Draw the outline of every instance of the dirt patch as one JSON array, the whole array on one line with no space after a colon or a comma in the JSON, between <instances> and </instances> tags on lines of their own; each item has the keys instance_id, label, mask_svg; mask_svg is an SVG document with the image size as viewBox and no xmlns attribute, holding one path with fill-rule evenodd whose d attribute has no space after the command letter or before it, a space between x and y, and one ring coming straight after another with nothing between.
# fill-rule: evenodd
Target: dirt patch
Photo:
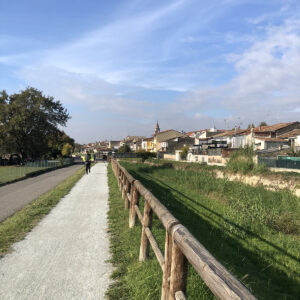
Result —
<instances>
[{"instance_id":1,"label":"dirt patch","mask_svg":"<svg viewBox=\"0 0 300 300\"><path fill-rule=\"evenodd\" d=\"M217 178L226 178L230 180L231 181L239 181L252 186L257 186L261 185L270 190L287 189L291 191L295 195L299 197L300 197L300 193L299 182L292 180L287 181L277 176L271 177L270 178L263 175L252 175L232 174L218 170L214 170L214 173Z\"/></svg>"}]
</instances>

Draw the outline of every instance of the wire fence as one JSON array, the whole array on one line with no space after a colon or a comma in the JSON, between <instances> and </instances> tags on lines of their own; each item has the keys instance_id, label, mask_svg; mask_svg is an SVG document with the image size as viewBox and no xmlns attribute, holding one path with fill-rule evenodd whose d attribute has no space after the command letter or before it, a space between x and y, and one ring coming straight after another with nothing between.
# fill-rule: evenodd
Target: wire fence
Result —
<instances>
[{"instance_id":1,"label":"wire fence","mask_svg":"<svg viewBox=\"0 0 300 300\"><path fill-rule=\"evenodd\" d=\"M23 178L31 174L42 171L48 169L54 169L60 167L69 165L73 163L73 158L66 158L62 160L42 160L30 162L28 162L22 165L14 165L0 166L0 184L7 183L18 179Z\"/></svg>"},{"instance_id":2,"label":"wire fence","mask_svg":"<svg viewBox=\"0 0 300 300\"><path fill-rule=\"evenodd\" d=\"M300 169L300 157L294 157L278 156L278 158L270 157L258 157L258 164L263 164L267 167L279 168L298 169Z\"/></svg>"}]
</instances>

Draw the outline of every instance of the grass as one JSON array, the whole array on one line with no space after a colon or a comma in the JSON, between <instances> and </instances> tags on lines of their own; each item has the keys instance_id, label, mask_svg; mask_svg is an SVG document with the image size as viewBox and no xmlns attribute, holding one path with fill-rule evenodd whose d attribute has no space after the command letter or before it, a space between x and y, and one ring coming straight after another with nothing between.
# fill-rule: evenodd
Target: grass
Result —
<instances>
[{"instance_id":1,"label":"grass","mask_svg":"<svg viewBox=\"0 0 300 300\"><path fill-rule=\"evenodd\" d=\"M223 265L239 279L260 299L299 299L300 289L300 238L299 234L300 222L300 208L299 199L286 190L277 192L265 190L261 187L252 187L241 183L215 178L210 170L204 168L200 170L174 168L174 164L156 165L134 164L123 162L123 166L137 179L141 181L168 208ZM127 228L128 213L123 210L123 205L119 195L115 194L116 202L118 197L121 207L117 220L125 223L113 233L117 238L116 247L120 248L119 258L122 266L117 276L120 289L127 288L127 298L110 298L112 299L158 299L159 295L161 279L161 272L152 270L158 263L149 261L144 266L149 269L152 286L157 282L154 288L158 290L153 298L147 298L147 294L142 294L143 287L139 286L142 297L134 296L132 279L137 282L143 280L137 264L139 239L134 246L132 241L136 239L135 234L139 236L139 227L135 228L130 232ZM212 297L199 278L190 267L187 294L190 299L208 299ZM164 232L158 224L154 228L155 236L159 243L163 247ZM126 259L123 260L122 255L124 245ZM135 250L129 250L125 247L136 247Z\"/></svg>"},{"instance_id":2,"label":"grass","mask_svg":"<svg viewBox=\"0 0 300 300\"><path fill-rule=\"evenodd\" d=\"M243 173L243 171L236 170L236 171L230 169L224 166L210 165L198 163L180 161L180 162L166 160L160 159L147 159L146 164L166 167L167 166L176 169L201 172L203 171L212 172L215 170L219 170L225 173ZM265 178L274 179L278 179L284 181L289 181L298 182L300 187L300 173L294 172L274 172L269 170L263 165L257 165L250 171L246 168L244 172L245 173L250 176L253 175L261 175ZM140 159L129 158L127 159L120 159L120 161L134 163L143 163Z\"/></svg>"},{"instance_id":3,"label":"grass","mask_svg":"<svg viewBox=\"0 0 300 300\"><path fill-rule=\"evenodd\" d=\"M136 226L130 230L128 226L128 220L129 216L128 211L124 209L124 205L121 196L116 179L112 171L111 166L109 166L108 171L109 197L109 204L110 208L108 212L110 240L112 256L111 261L116 268L112 275L114 282L109 288L107 292L108 299L113 300L121 300L125 299L144 300L160 299L161 294L162 272L153 252L151 248L150 252L150 256L148 260L142 263L138 262L141 232L141 226L138 220ZM198 300L214 299L214 297L193 269L189 267L188 284L187 288L189 299L200 299ZM154 216L152 231L162 250L164 244L165 232L157 218ZM143 199L140 199L140 206L143 210Z\"/></svg>"},{"instance_id":4,"label":"grass","mask_svg":"<svg viewBox=\"0 0 300 300\"><path fill-rule=\"evenodd\" d=\"M14 166L1 166L0 169L0 184L6 183L22 178L26 177L27 174L42 170L45 168L38 167L34 167Z\"/></svg>"},{"instance_id":5,"label":"grass","mask_svg":"<svg viewBox=\"0 0 300 300\"><path fill-rule=\"evenodd\" d=\"M38 198L10 217L3 221L0 225L0 257L5 255L9 251L11 250L11 245L16 242L24 238L27 233L46 215L50 212L53 207L59 202L61 198L68 194L71 189L79 179L83 176L85 171L84 168L81 168L68 178L64 181L51 190L42 195Z\"/></svg>"},{"instance_id":6,"label":"grass","mask_svg":"<svg viewBox=\"0 0 300 300\"><path fill-rule=\"evenodd\" d=\"M70 164L63 164L63 166L60 162L54 161L48 161L47 165L43 165L43 162L38 163L32 163L28 165L24 166L0 166L0 186L23 179L29 177L37 175L44 172L50 171L54 169L70 166Z\"/></svg>"}]
</instances>

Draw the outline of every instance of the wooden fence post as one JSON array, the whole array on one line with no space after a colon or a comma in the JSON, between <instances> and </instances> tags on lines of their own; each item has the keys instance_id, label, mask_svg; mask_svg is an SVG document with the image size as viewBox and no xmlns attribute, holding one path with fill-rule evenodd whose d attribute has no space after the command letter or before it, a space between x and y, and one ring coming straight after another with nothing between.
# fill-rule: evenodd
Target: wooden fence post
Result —
<instances>
[{"instance_id":1,"label":"wooden fence post","mask_svg":"<svg viewBox=\"0 0 300 300\"><path fill-rule=\"evenodd\" d=\"M136 225L137 213L136 215L135 205L138 205L139 203L139 193L137 189L135 187L133 182L131 186L131 194L130 192L131 197L130 206L129 223L129 227L132 228Z\"/></svg>"},{"instance_id":2,"label":"wooden fence post","mask_svg":"<svg viewBox=\"0 0 300 300\"><path fill-rule=\"evenodd\" d=\"M131 185L127 177L126 179L125 194L125 204L124 202L125 209L128 209L129 207L129 202L130 202L128 198L128 194L130 191L130 187Z\"/></svg>"},{"instance_id":3,"label":"wooden fence post","mask_svg":"<svg viewBox=\"0 0 300 300\"><path fill-rule=\"evenodd\" d=\"M120 183L121 185L120 180L120 176L121 172L120 174L120 168L118 164L117 171L117 178L119 189L120 187Z\"/></svg>"},{"instance_id":4,"label":"wooden fence post","mask_svg":"<svg viewBox=\"0 0 300 300\"><path fill-rule=\"evenodd\" d=\"M164 258L163 276L162 287L161 300L168 300L170 287L171 265L172 257L172 249L173 239L171 235L171 233L170 235L166 229L165 247Z\"/></svg>"},{"instance_id":5,"label":"wooden fence post","mask_svg":"<svg viewBox=\"0 0 300 300\"><path fill-rule=\"evenodd\" d=\"M142 233L141 238L140 253L139 257L139 261L145 261L146 259L149 255L149 248L150 244L145 231L145 230L148 226L150 230L152 226L152 218L153 212L150 205L147 200L145 200L144 211Z\"/></svg>"},{"instance_id":6,"label":"wooden fence post","mask_svg":"<svg viewBox=\"0 0 300 300\"><path fill-rule=\"evenodd\" d=\"M123 183L123 177L124 175L120 167L120 190L122 193Z\"/></svg>"},{"instance_id":7,"label":"wooden fence post","mask_svg":"<svg viewBox=\"0 0 300 300\"><path fill-rule=\"evenodd\" d=\"M168 300L175 300L175 293L178 291L182 291L185 293L186 289L187 271L187 261L185 257L179 248L176 244L176 243L173 239L172 252L171 273L170 285L169 298Z\"/></svg>"},{"instance_id":8,"label":"wooden fence post","mask_svg":"<svg viewBox=\"0 0 300 300\"><path fill-rule=\"evenodd\" d=\"M122 187L121 191L122 193L122 197L124 201L124 205L125 207L125 203L126 199L125 201L126 197L125 199L126 195L126 189L125 191L126 187L126 181L127 179L124 173L123 172L122 179Z\"/></svg>"}]
</instances>

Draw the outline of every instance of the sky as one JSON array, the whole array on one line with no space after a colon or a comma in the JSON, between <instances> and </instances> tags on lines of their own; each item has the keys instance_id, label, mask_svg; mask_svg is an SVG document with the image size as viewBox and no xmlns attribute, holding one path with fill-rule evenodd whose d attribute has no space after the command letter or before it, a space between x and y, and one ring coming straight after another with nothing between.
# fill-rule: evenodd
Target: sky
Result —
<instances>
[{"instance_id":1,"label":"sky","mask_svg":"<svg viewBox=\"0 0 300 300\"><path fill-rule=\"evenodd\" d=\"M269 124L280 122L299 121L300 111L300 0L294 0L149 0L59 0L0 0L0 90L6 90L9 94L16 93L31 85L60 101L72 117L64 130L80 144L102 140L119 140L128 135L151 136L158 120L161 130L173 129L187 131L216 127L220 129L230 129L237 125L244 129L250 123L257 124L263 120Z\"/></svg>"}]
</instances>

